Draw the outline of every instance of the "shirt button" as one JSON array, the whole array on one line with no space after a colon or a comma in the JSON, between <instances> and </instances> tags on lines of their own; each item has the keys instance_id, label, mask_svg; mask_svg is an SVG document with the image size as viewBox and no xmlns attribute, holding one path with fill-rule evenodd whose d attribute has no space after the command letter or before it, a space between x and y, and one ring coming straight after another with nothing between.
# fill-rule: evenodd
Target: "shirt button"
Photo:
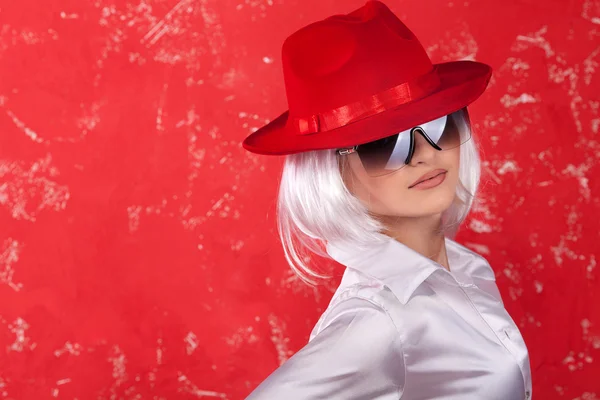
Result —
<instances>
[{"instance_id":1,"label":"shirt button","mask_svg":"<svg viewBox=\"0 0 600 400\"><path fill-rule=\"evenodd\" d=\"M531 397L531 395L530 391L526 391L525 394L525 400L529 400Z\"/></svg>"}]
</instances>

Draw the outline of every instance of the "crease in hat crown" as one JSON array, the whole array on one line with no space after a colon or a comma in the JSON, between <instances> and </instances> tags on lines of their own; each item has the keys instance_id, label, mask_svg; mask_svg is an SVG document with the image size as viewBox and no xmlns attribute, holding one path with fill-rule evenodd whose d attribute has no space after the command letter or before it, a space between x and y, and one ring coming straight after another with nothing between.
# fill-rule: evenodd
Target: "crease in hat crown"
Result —
<instances>
[{"instance_id":1,"label":"crease in hat crown","mask_svg":"<svg viewBox=\"0 0 600 400\"><path fill-rule=\"evenodd\" d=\"M312 115L354 102L433 72L434 67L423 47L415 36L391 11L387 6L377 0L371 0L362 7L346 15L335 15L301 28L286 39L282 48L282 59L286 92L290 116L310 118ZM399 68L381 68L382 65L403 65Z\"/></svg>"}]
</instances>

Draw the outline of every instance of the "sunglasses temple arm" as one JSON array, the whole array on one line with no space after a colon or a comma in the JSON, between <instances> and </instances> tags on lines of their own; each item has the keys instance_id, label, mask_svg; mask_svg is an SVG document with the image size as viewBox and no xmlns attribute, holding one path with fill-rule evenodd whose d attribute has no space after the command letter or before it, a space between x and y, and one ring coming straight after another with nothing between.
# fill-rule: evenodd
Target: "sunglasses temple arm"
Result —
<instances>
[{"instance_id":1,"label":"sunglasses temple arm","mask_svg":"<svg viewBox=\"0 0 600 400\"><path fill-rule=\"evenodd\" d=\"M338 155L343 156L351 154L356 152L358 146L353 146L353 147L341 149L339 149L336 151Z\"/></svg>"}]
</instances>

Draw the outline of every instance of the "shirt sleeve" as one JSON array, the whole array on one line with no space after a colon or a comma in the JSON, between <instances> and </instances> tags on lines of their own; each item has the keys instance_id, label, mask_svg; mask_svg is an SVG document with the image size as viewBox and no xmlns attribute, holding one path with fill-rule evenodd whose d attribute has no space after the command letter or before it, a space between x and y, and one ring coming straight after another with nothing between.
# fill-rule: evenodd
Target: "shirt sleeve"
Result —
<instances>
[{"instance_id":1,"label":"shirt sleeve","mask_svg":"<svg viewBox=\"0 0 600 400\"><path fill-rule=\"evenodd\" d=\"M288 400L325 399L340 399L347 400L356 399L399 400L403 389L405 377L404 362L399 333L391 319L384 310L368 301L357 298L351 298L341 302L332 308L328 324L314 338L263 381L245 400L284 399Z\"/></svg>"}]
</instances>

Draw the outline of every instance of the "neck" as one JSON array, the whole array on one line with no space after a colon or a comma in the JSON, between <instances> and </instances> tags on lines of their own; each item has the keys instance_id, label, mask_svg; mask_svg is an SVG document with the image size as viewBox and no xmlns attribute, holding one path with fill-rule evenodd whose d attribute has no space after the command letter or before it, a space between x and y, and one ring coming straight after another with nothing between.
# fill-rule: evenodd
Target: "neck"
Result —
<instances>
[{"instance_id":1,"label":"neck","mask_svg":"<svg viewBox=\"0 0 600 400\"><path fill-rule=\"evenodd\" d=\"M444 234L440 232L441 222L441 213L436 215L423 217L380 217L379 219L385 224L386 228L383 233L388 236L400 242L413 250L451 270L448 264Z\"/></svg>"}]
</instances>

